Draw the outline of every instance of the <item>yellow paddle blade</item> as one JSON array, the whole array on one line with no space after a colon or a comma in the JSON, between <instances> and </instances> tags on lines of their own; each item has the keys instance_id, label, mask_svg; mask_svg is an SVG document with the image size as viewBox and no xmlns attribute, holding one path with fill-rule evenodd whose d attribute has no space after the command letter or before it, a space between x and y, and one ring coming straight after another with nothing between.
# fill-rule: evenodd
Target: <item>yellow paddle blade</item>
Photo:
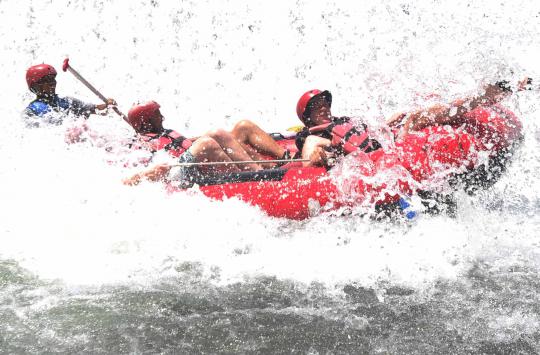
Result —
<instances>
[{"instance_id":1,"label":"yellow paddle blade","mask_svg":"<svg viewBox=\"0 0 540 355\"><path fill-rule=\"evenodd\" d=\"M293 126L287 129L287 131L298 133L301 132L304 127L305 126L299 125L297 126Z\"/></svg>"}]
</instances>

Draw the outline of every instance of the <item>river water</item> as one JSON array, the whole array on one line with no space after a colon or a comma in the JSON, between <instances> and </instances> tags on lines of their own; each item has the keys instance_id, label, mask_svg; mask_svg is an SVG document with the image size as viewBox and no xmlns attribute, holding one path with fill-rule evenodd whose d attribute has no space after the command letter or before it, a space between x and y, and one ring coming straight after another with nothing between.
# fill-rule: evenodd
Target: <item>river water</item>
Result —
<instances>
[{"instance_id":1,"label":"river water","mask_svg":"<svg viewBox=\"0 0 540 355\"><path fill-rule=\"evenodd\" d=\"M154 99L161 103L167 126L191 136L216 127L230 128L239 119L250 118L269 131L279 131L296 124L295 105L300 94L315 87L333 91L333 114L361 117L376 124L393 113L477 93L484 83L504 78L515 82L525 76L540 78L540 3L528 1L272 1L81 1L26 1L0 0L3 75L0 129L0 236L0 353L394 353L540 353L540 201L538 177L540 173L540 92L522 92L503 102L524 121L525 141L505 175L494 187L475 196L457 193L457 215L421 216L416 221L374 221L361 215L341 217L323 215L301 222L270 218L237 200L213 202L196 193L167 195L159 185L123 186L119 181L139 168L124 168L118 143L132 134L117 115L94 116L87 121L92 132L85 143L65 144L65 128L81 124L70 120L63 126L30 130L21 125L21 112L32 99L23 77L29 65L45 62L59 67L67 55L72 66L108 96L115 97L124 113L134 102ZM57 92L97 103L97 99L69 74L59 72Z\"/></svg>"}]
</instances>

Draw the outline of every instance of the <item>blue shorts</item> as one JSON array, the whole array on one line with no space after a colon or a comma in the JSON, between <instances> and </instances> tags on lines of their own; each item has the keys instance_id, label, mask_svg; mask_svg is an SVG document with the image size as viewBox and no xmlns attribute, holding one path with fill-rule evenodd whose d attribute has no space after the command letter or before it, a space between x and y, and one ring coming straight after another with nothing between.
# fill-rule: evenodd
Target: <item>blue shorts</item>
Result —
<instances>
[{"instance_id":1,"label":"blue shorts","mask_svg":"<svg viewBox=\"0 0 540 355\"><path fill-rule=\"evenodd\" d=\"M202 174L199 170L197 166L178 166L171 169L169 173L168 180L175 185L185 188L191 186L196 178L202 176ZM188 163L196 163L195 157L193 155L188 149L180 156L178 162L179 164Z\"/></svg>"}]
</instances>

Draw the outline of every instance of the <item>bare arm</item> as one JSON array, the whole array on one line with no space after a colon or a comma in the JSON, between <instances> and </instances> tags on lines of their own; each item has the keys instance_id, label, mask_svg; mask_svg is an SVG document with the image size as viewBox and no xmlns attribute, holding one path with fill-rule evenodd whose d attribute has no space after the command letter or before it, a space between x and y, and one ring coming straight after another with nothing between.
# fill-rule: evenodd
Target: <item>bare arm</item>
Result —
<instances>
[{"instance_id":1,"label":"bare arm","mask_svg":"<svg viewBox=\"0 0 540 355\"><path fill-rule=\"evenodd\" d=\"M464 115L468 112L482 105L492 105L500 101L512 92L509 87L503 88L508 82L498 82L500 83L488 85L482 95L456 100L448 105L438 104L426 109L415 112L409 114L401 113L393 115L387 122L389 126L399 126L402 122L404 127L401 136L405 135L411 130L416 131L434 125L449 125L460 124L464 119ZM518 90L522 90L522 83L520 82Z\"/></svg>"},{"instance_id":2,"label":"bare arm","mask_svg":"<svg viewBox=\"0 0 540 355\"><path fill-rule=\"evenodd\" d=\"M302 158L311 160L308 162L304 162L303 165L306 166L317 166L326 165L328 158L327 153L325 149L326 148L331 146L331 140L323 138L313 135L307 137L302 150Z\"/></svg>"},{"instance_id":3,"label":"bare arm","mask_svg":"<svg viewBox=\"0 0 540 355\"><path fill-rule=\"evenodd\" d=\"M437 104L428 108L410 113L398 113L391 116L387 123L390 126L398 126L401 124L409 129L416 130L421 129L434 124L450 124L460 119L463 114L467 110L460 110L461 106L465 104L466 100L457 100L450 105Z\"/></svg>"},{"instance_id":4,"label":"bare arm","mask_svg":"<svg viewBox=\"0 0 540 355\"><path fill-rule=\"evenodd\" d=\"M160 164L147 171L136 174L129 178L123 180L123 183L130 186L137 185L144 180L152 181L155 182L160 180L164 180L164 179L169 172L172 166L165 164Z\"/></svg>"}]
</instances>

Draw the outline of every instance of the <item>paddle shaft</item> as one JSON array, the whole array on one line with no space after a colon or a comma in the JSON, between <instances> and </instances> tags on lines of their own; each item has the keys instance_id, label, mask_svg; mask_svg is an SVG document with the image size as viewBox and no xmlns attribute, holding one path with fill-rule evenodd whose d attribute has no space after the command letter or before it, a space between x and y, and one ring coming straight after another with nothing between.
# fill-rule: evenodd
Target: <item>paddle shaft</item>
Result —
<instances>
[{"instance_id":1,"label":"paddle shaft","mask_svg":"<svg viewBox=\"0 0 540 355\"><path fill-rule=\"evenodd\" d=\"M184 163L174 164L170 166L177 167L201 166L212 166L223 165L242 164L277 163L282 163L305 162L309 162L309 159L279 159L275 160L259 160L241 161L219 162L210 162L188 163Z\"/></svg>"},{"instance_id":2,"label":"paddle shaft","mask_svg":"<svg viewBox=\"0 0 540 355\"><path fill-rule=\"evenodd\" d=\"M107 104L108 102L107 98L91 84L79 73L73 68L69 65L68 60L69 59L65 59L63 67L64 71L68 70L72 74L97 96L105 103ZM114 112L115 112L125 120L127 119L125 115L121 112L119 110L117 107L113 107Z\"/></svg>"}]
</instances>

